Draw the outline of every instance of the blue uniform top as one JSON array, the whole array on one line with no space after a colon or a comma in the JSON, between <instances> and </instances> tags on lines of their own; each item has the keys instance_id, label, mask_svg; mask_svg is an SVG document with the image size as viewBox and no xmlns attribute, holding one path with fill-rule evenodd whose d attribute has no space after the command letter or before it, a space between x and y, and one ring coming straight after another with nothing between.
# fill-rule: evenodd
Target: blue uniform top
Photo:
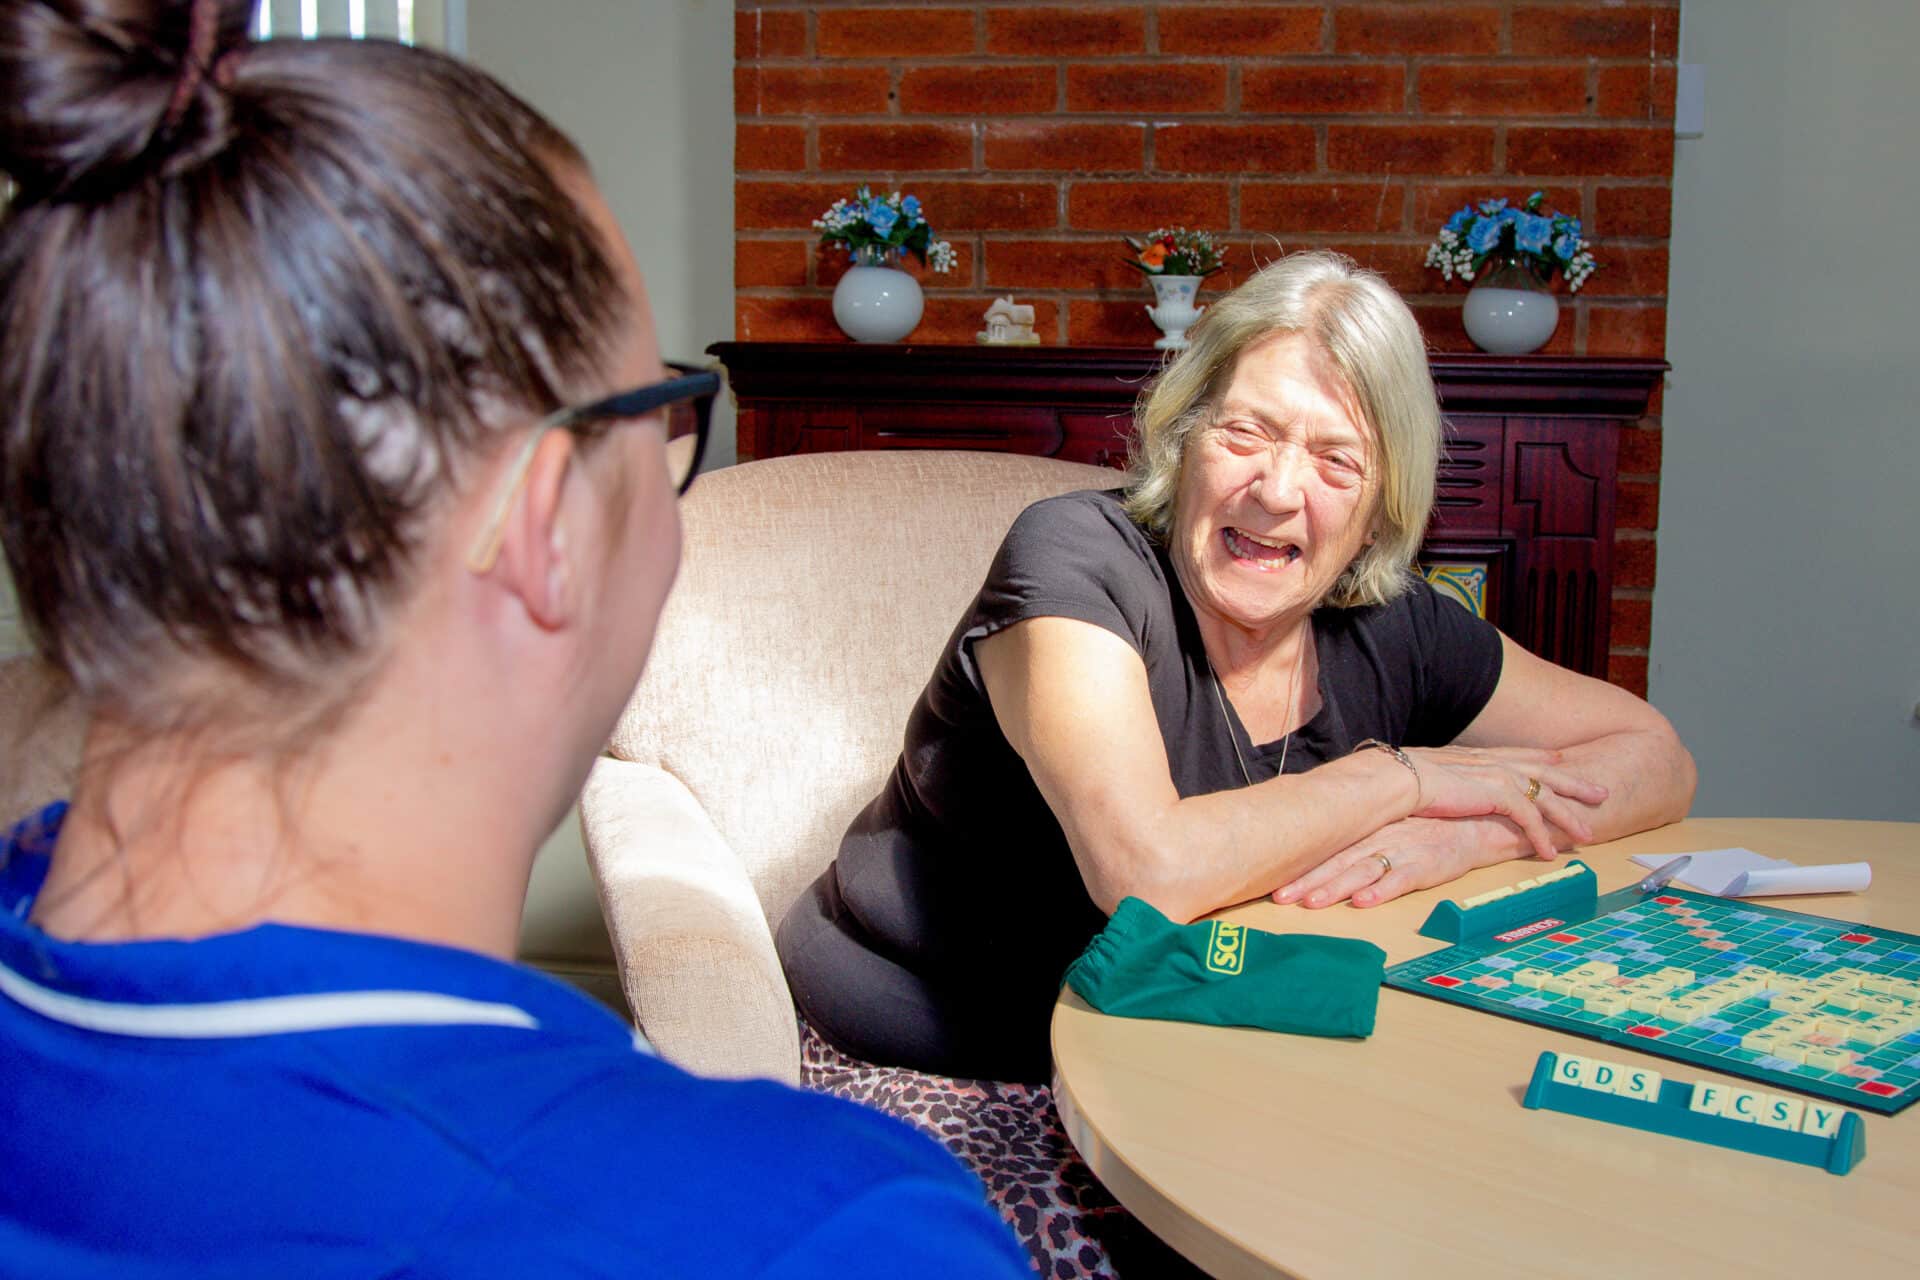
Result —
<instances>
[{"instance_id":1,"label":"blue uniform top","mask_svg":"<svg viewBox=\"0 0 1920 1280\"><path fill-rule=\"evenodd\" d=\"M933 1141L873 1111L770 1083L698 1079L654 1057L626 1026L588 998L529 969L465 951L387 937L274 925L188 942L64 943L26 923L65 807L55 806L0 837L0 1275L11 1277L514 1277L1031 1275L1027 1259L968 1173Z\"/></svg>"}]
</instances>

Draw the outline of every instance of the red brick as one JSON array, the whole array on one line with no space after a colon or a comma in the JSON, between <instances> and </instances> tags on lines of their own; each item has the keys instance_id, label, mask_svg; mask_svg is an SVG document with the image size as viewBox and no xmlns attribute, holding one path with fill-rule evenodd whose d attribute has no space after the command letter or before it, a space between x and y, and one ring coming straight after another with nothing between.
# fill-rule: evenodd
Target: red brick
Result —
<instances>
[{"instance_id":1,"label":"red brick","mask_svg":"<svg viewBox=\"0 0 1920 1280\"><path fill-rule=\"evenodd\" d=\"M1639 306L1591 305L1588 314L1586 353L1596 355L1661 357L1665 355L1666 309L1662 303Z\"/></svg>"},{"instance_id":2,"label":"red brick","mask_svg":"<svg viewBox=\"0 0 1920 1280\"><path fill-rule=\"evenodd\" d=\"M1659 485L1655 482L1620 480L1616 484L1615 521L1616 530L1653 530L1658 528Z\"/></svg>"},{"instance_id":3,"label":"red brick","mask_svg":"<svg viewBox=\"0 0 1920 1280\"><path fill-rule=\"evenodd\" d=\"M1395 183L1246 183L1241 189L1239 223L1243 228L1265 230L1288 238L1302 232L1389 232L1401 230L1404 193Z\"/></svg>"},{"instance_id":4,"label":"red brick","mask_svg":"<svg viewBox=\"0 0 1920 1280\"><path fill-rule=\"evenodd\" d=\"M1063 57L1132 54L1145 52L1145 16L1142 8L1106 6L1038 7L1025 6L986 9L987 24L986 49L991 54L1015 56Z\"/></svg>"},{"instance_id":5,"label":"red brick","mask_svg":"<svg viewBox=\"0 0 1920 1280\"><path fill-rule=\"evenodd\" d=\"M910 114L1001 115L1050 111L1058 104L1057 72L1052 66L942 66L908 68L902 73L899 89L899 109Z\"/></svg>"},{"instance_id":6,"label":"red brick","mask_svg":"<svg viewBox=\"0 0 1920 1280\"><path fill-rule=\"evenodd\" d=\"M735 15L735 56L737 62L748 62L762 58L801 57L806 53L806 33L805 14L801 11L757 8L738 10Z\"/></svg>"},{"instance_id":7,"label":"red brick","mask_svg":"<svg viewBox=\"0 0 1920 1280\"><path fill-rule=\"evenodd\" d=\"M1644 655L1609 653L1607 669L1607 681L1644 699L1647 695L1648 679L1648 658Z\"/></svg>"},{"instance_id":8,"label":"red brick","mask_svg":"<svg viewBox=\"0 0 1920 1280\"><path fill-rule=\"evenodd\" d=\"M1611 646L1628 649L1645 649L1649 646L1651 611L1651 600L1642 598L1633 598L1616 595L1611 604Z\"/></svg>"},{"instance_id":9,"label":"red brick","mask_svg":"<svg viewBox=\"0 0 1920 1280\"><path fill-rule=\"evenodd\" d=\"M1666 296L1669 265L1669 256L1666 247L1652 248L1597 244L1593 251L1600 265L1582 288L1582 297L1631 297L1658 298Z\"/></svg>"},{"instance_id":10,"label":"red brick","mask_svg":"<svg viewBox=\"0 0 1920 1280\"><path fill-rule=\"evenodd\" d=\"M797 125L767 125L742 123L735 127L735 170L743 172L766 171L801 171L807 168L805 127Z\"/></svg>"},{"instance_id":11,"label":"red brick","mask_svg":"<svg viewBox=\"0 0 1920 1280\"><path fill-rule=\"evenodd\" d=\"M1458 209L1489 199L1506 199L1514 206L1522 205L1538 187L1534 185L1507 185L1507 179L1493 178L1476 182L1422 183L1415 185L1413 196L1412 229L1431 238ZM1564 187L1557 189L1547 188L1543 211L1550 213L1563 213L1577 217L1581 215L1580 194L1576 187Z\"/></svg>"},{"instance_id":12,"label":"red brick","mask_svg":"<svg viewBox=\"0 0 1920 1280\"><path fill-rule=\"evenodd\" d=\"M977 51L973 10L964 8L823 9L817 16L816 51L819 56L841 58L876 58L967 55Z\"/></svg>"},{"instance_id":13,"label":"red brick","mask_svg":"<svg viewBox=\"0 0 1920 1280\"><path fill-rule=\"evenodd\" d=\"M1323 47L1324 12L1319 6L1269 5L1230 7L1162 4L1158 8L1158 48L1168 54L1213 54L1240 57L1320 52Z\"/></svg>"},{"instance_id":14,"label":"red brick","mask_svg":"<svg viewBox=\"0 0 1920 1280\"><path fill-rule=\"evenodd\" d=\"M757 66L735 68L735 112L742 116L819 114L823 115L880 113L888 106L889 71L883 67Z\"/></svg>"},{"instance_id":15,"label":"red brick","mask_svg":"<svg viewBox=\"0 0 1920 1280\"><path fill-rule=\"evenodd\" d=\"M1519 5L1512 14L1511 47L1515 55L1602 58L1613 57L1673 59L1677 46L1677 3L1664 5L1606 6L1575 4L1542 6Z\"/></svg>"},{"instance_id":16,"label":"red brick","mask_svg":"<svg viewBox=\"0 0 1920 1280\"><path fill-rule=\"evenodd\" d=\"M1501 16L1499 8L1445 3L1404 3L1342 7L1335 10L1335 52L1404 56L1412 54L1491 54L1499 51Z\"/></svg>"},{"instance_id":17,"label":"red brick","mask_svg":"<svg viewBox=\"0 0 1920 1280\"><path fill-rule=\"evenodd\" d=\"M1315 114L1322 113L1377 114L1402 112L1405 100L1405 68L1399 65L1350 63L1337 65L1286 66L1275 68L1249 68L1242 72L1241 103L1242 111L1284 114Z\"/></svg>"},{"instance_id":18,"label":"red brick","mask_svg":"<svg viewBox=\"0 0 1920 1280\"><path fill-rule=\"evenodd\" d=\"M1314 168L1315 138L1313 127L1303 124L1245 125L1194 124L1162 124L1154 128L1154 170L1171 173L1271 173L1309 172Z\"/></svg>"},{"instance_id":19,"label":"red brick","mask_svg":"<svg viewBox=\"0 0 1920 1280\"><path fill-rule=\"evenodd\" d=\"M1011 231L1054 228L1060 225L1058 188L1053 182L954 182L916 182L915 194L919 196L937 237L950 238L954 232L965 230Z\"/></svg>"},{"instance_id":20,"label":"red brick","mask_svg":"<svg viewBox=\"0 0 1920 1280\"><path fill-rule=\"evenodd\" d=\"M975 255L971 238L963 237L957 240L950 240L955 252L955 265L946 273L937 273L910 253L902 253L897 265L918 280L926 290L953 290L973 287L975 278ZM836 284L851 264L849 256L843 247L836 245L819 245L814 255L814 280L818 286L830 288Z\"/></svg>"},{"instance_id":21,"label":"red brick","mask_svg":"<svg viewBox=\"0 0 1920 1280\"><path fill-rule=\"evenodd\" d=\"M1593 114L1603 118L1622 118L1656 122L1671 122L1674 116L1676 84L1676 72L1674 66L1658 64L1599 67Z\"/></svg>"},{"instance_id":22,"label":"red brick","mask_svg":"<svg viewBox=\"0 0 1920 1280\"><path fill-rule=\"evenodd\" d=\"M1208 64L1070 64L1067 69L1067 104L1069 111L1096 112L1205 112L1225 109L1226 73L1224 66Z\"/></svg>"},{"instance_id":23,"label":"red brick","mask_svg":"<svg viewBox=\"0 0 1920 1280\"><path fill-rule=\"evenodd\" d=\"M987 170L997 173L1032 170L1079 172L1138 171L1143 167L1146 126L1141 124L1068 124L1018 121L987 124L984 155Z\"/></svg>"},{"instance_id":24,"label":"red brick","mask_svg":"<svg viewBox=\"0 0 1920 1280\"><path fill-rule=\"evenodd\" d=\"M1138 298L1121 301L1073 299L1068 302L1068 343L1072 345L1110 345L1151 347L1161 334L1143 309L1152 302L1144 289Z\"/></svg>"},{"instance_id":25,"label":"red brick","mask_svg":"<svg viewBox=\"0 0 1920 1280\"><path fill-rule=\"evenodd\" d=\"M1430 351L1448 353L1472 352L1476 349L1464 330L1460 299L1451 298L1428 300L1410 299L1409 304Z\"/></svg>"},{"instance_id":26,"label":"red brick","mask_svg":"<svg viewBox=\"0 0 1920 1280\"><path fill-rule=\"evenodd\" d=\"M1632 536L1617 538L1614 548L1614 586L1624 588L1652 589L1655 584L1657 561L1657 541L1651 537ZM1616 643L1620 643L1620 634L1616 629L1613 638Z\"/></svg>"},{"instance_id":27,"label":"red brick","mask_svg":"<svg viewBox=\"0 0 1920 1280\"><path fill-rule=\"evenodd\" d=\"M900 170L969 170L973 163L973 126L964 124L890 124L820 125L818 133L820 168L825 171Z\"/></svg>"},{"instance_id":28,"label":"red brick","mask_svg":"<svg viewBox=\"0 0 1920 1280\"><path fill-rule=\"evenodd\" d=\"M1372 241L1343 243L1334 247L1351 257L1362 266L1379 272L1395 290L1403 294L1416 294L1429 291L1436 286L1445 287L1437 271L1424 266L1427 242Z\"/></svg>"},{"instance_id":29,"label":"red brick","mask_svg":"<svg viewBox=\"0 0 1920 1280\"><path fill-rule=\"evenodd\" d=\"M1588 238L1665 238L1671 234L1672 193L1669 186L1648 187L1601 187L1596 191L1595 212L1588 229Z\"/></svg>"},{"instance_id":30,"label":"red brick","mask_svg":"<svg viewBox=\"0 0 1920 1280\"><path fill-rule=\"evenodd\" d=\"M836 200L851 195L851 184L808 181L757 180L735 182L735 226L744 230L811 230L811 224Z\"/></svg>"},{"instance_id":31,"label":"red brick","mask_svg":"<svg viewBox=\"0 0 1920 1280\"><path fill-rule=\"evenodd\" d=\"M763 287L801 287L807 284L808 265L813 255L813 244L805 240L740 240L735 243L734 282L736 288Z\"/></svg>"},{"instance_id":32,"label":"red brick","mask_svg":"<svg viewBox=\"0 0 1920 1280\"><path fill-rule=\"evenodd\" d=\"M1584 114L1587 108L1587 74L1584 65L1497 62L1472 64L1434 64L1423 66L1419 72L1418 97L1420 110L1431 114L1494 117L1524 117Z\"/></svg>"},{"instance_id":33,"label":"red brick","mask_svg":"<svg viewBox=\"0 0 1920 1280\"><path fill-rule=\"evenodd\" d=\"M791 341L846 340L832 319L830 298L823 294L806 297L768 297L736 295L735 310L735 338L742 341Z\"/></svg>"},{"instance_id":34,"label":"red brick","mask_svg":"<svg viewBox=\"0 0 1920 1280\"><path fill-rule=\"evenodd\" d=\"M909 337L915 342L941 342L973 344L984 323L983 318L993 299L988 296L928 295L921 322ZM1021 298L1021 302L1035 306L1035 330L1044 343L1050 343L1057 332L1059 303L1055 300L1040 298Z\"/></svg>"},{"instance_id":35,"label":"red brick","mask_svg":"<svg viewBox=\"0 0 1920 1280\"><path fill-rule=\"evenodd\" d=\"M1038 289L1123 289L1143 285L1143 275L1124 261L1127 251L1118 236L1103 241L988 240L984 247L985 284L988 288L1013 290L1018 296L1022 291Z\"/></svg>"},{"instance_id":36,"label":"red brick","mask_svg":"<svg viewBox=\"0 0 1920 1280\"><path fill-rule=\"evenodd\" d=\"M1468 174L1486 172L1492 168L1494 136L1492 127L1439 125L1399 126L1334 125L1328 127L1327 167L1330 172L1378 173L1389 166L1395 174Z\"/></svg>"},{"instance_id":37,"label":"red brick","mask_svg":"<svg viewBox=\"0 0 1920 1280\"><path fill-rule=\"evenodd\" d=\"M1627 427L1620 432L1617 469L1620 474L1632 475L1637 474L1657 476L1661 469L1663 449L1663 433L1659 428Z\"/></svg>"},{"instance_id":38,"label":"red brick","mask_svg":"<svg viewBox=\"0 0 1920 1280\"><path fill-rule=\"evenodd\" d=\"M1670 128L1599 127L1595 128L1513 126L1508 129L1506 165L1511 173L1547 175L1602 175L1618 177L1670 177L1673 169L1673 134Z\"/></svg>"},{"instance_id":39,"label":"red brick","mask_svg":"<svg viewBox=\"0 0 1920 1280\"><path fill-rule=\"evenodd\" d=\"M1131 182L1075 182L1068 189L1067 224L1075 230L1110 229L1135 235L1158 226L1182 225L1201 230L1222 230L1228 223L1228 192L1224 183L1135 181Z\"/></svg>"}]
</instances>

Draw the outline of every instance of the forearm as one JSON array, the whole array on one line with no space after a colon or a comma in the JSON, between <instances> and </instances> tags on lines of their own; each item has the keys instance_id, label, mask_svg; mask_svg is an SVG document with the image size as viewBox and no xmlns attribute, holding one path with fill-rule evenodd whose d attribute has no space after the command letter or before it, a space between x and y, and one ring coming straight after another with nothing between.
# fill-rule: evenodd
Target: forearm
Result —
<instances>
[{"instance_id":1,"label":"forearm","mask_svg":"<svg viewBox=\"0 0 1920 1280\"><path fill-rule=\"evenodd\" d=\"M1325 764L1303 774L1283 775L1248 787L1179 799L1160 808L1134 829L1127 850L1104 850L1105 857L1080 859L1089 884L1100 907L1110 912L1124 896L1138 896L1174 919L1190 920L1217 908L1261 896L1372 832L1415 811L1420 794L1417 775L1385 753L1367 751Z\"/></svg>"},{"instance_id":2,"label":"forearm","mask_svg":"<svg viewBox=\"0 0 1920 1280\"><path fill-rule=\"evenodd\" d=\"M1650 729L1617 733L1563 748L1563 767L1608 789L1605 801L1582 807L1593 830L1592 843L1600 843L1683 819L1691 805L1697 776L1693 758L1671 731Z\"/></svg>"}]
</instances>

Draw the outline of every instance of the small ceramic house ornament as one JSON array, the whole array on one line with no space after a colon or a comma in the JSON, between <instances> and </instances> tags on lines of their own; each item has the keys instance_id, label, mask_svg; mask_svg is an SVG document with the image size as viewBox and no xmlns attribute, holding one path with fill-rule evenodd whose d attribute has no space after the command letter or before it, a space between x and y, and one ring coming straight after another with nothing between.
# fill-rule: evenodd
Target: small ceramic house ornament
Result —
<instances>
[{"instance_id":1,"label":"small ceramic house ornament","mask_svg":"<svg viewBox=\"0 0 1920 1280\"><path fill-rule=\"evenodd\" d=\"M984 314L985 329L977 333L977 342L993 345L1037 345L1040 341L1034 330L1034 308L1030 305L1015 305L1011 296L995 299Z\"/></svg>"}]
</instances>

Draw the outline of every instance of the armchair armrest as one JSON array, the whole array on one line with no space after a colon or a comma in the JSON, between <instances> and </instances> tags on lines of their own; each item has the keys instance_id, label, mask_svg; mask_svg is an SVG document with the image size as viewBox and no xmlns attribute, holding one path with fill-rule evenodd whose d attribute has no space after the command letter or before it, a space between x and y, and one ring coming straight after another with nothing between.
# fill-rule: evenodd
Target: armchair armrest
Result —
<instances>
[{"instance_id":1,"label":"armchair armrest","mask_svg":"<svg viewBox=\"0 0 1920 1280\"><path fill-rule=\"evenodd\" d=\"M794 1008L760 901L744 867L683 782L656 767L605 757L596 762L583 791L580 806L585 846L611 936L626 996L645 1035L663 1057L698 1074L733 1077L760 1076L796 1084L799 1076L799 1042Z\"/></svg>"}]
</instances>

